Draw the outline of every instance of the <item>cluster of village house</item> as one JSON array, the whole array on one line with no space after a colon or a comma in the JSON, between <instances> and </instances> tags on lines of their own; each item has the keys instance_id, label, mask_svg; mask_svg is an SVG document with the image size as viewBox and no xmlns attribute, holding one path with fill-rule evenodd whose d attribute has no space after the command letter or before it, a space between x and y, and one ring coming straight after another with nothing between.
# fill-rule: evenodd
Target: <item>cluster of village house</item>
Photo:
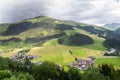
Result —
<instances>
[{"instance_id":1,"label":"cluster of village house","mask_svg":"<svg viewBox=\"0 0 120 80\"><path fill-rule=\"evenodd\" d=\"M76 61L74 62L72 62L67 66L71 67L75 67L80 70L86 70L88 67L93 66L94 63L96 59L94 56L90 56L85 59L80 58L76 58ZM111 55L116 53L118 51L116 49L112 48L108 49L110 50L105 50L104 53L104 55Z\"/></svg>"},{"instance_id":2,"label":"cluster of village house","mask_svg":"<svg viewBox=\"0 0 120 80\"><path fill-rule=\"evenodd\" d=\"M75 67L80 70L86 70L88 67L93 66L94 63L96 59L94 56L90 56L85 59L79 58L75 58L76 61L74 62L72 62L67 66L71 67ZM38 58L39 58L39 56L27 55L24 53L17 53L17 54L10 57L10 59L12 59L14 61L22 61L26 59L32 60ZM109 54L114 54L117 50L113 48L112 48L108 50L105 50L104 52L104 56L106 54L111 55ZM34 64L38 64L37 65L42 63L43 62L38 62ZM0 52L3 53L1 50Z\"/></svg>"},{"instance_id":3,"label":"cluster of village house","mask_svg":"<svg viewBox=\"0 0 120 80\"><path fill-rule=\"evenodd\" d=\"M96 59L94 56L90 56L85 59L80 58L76 58L76 62L72 62L67 66L71 67L75 67L80 70L86 70L88 67L93 66L94 63Z\"/></svg>"},{"instance_id":4,"label":"cluster of village house","mask_svg":"<svg viewBox=\"0 0 120 80\"><path fill-rule=\"evenodd\" d=\"M16 54L10 57L11 60L16 61L22 61L26 59L32 60L38 58L39 58L39 56L27 55L24 53L19 53L17 54Z\"/></svg>"},{"instance_id":5,"label":"cluster of village house","mask_svg":"<svg viewBox=\"0 0 120 80\"><path fill-rule=\"evenodd\" d=\"M85 59L80 58L76 58L76 62L72 62L67 66L71 67L75 67L81 70L86 70L88 67L93 65L95 61L96 58L94 56L90 56ZM21 61L21 62L25 60L26 59L32 60L38 58L39 58L39 56L27 55L24 53L18 53L18 54L11 56L10 59L14 61ZM43 61L35 63L36 65L40 65Z\"/></svg>"}]
</instances>

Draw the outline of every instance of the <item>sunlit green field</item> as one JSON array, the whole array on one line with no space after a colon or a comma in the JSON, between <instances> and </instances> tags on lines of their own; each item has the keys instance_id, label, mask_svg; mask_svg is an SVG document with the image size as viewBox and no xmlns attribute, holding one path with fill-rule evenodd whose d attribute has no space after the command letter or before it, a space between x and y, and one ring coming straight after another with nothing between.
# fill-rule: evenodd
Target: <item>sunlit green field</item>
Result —
<instances>
[{"instance_id":1,"label":"sunlit green field","mask_svg":"<svg viewBox=\"0 0 120 80\"><path fill-rule=\"evenodd\" d=\"M89 56L93 56L97 57L102 56L102 51L89 49L75 46L70 46L60 45L56 43L57 39L52 39L54 40L51 40L47 42L44 44L43 43L43 47L36 47L32 48L30 52L27 54L30 55L28 54L32 55L36 55L41 56L41 57L35 60L32 60L35 62L42 61L46 60L54 62L58 64L64 65L65 66L69 64L71 62L75 61L75 57L81 58L85 58L84 59ZM70 51L71 50L73 54L70 54L69 50Z\"/></svg>"},{"instance_id":2,"label":"sunlit green field","mask_svg":"<svg viewBox=\"0 0 120 80\"><path fill-rule=\"evenodd\" d=\"M41 56L41 57L33 61L41 61L42 59L42 61L46 60L50 61L63 65L65 65L71 62L71 61L75 61L75 57L84 58L88 57L86 56L91 56L92 55L97 57L102 56L101 51L87 49L79 47L73 47L67 46L60 45L56 46L52 46L38 47L32 49L28 54L32 55L36 55ZM73 53L74 54L70 54L69 51L70 49Z\"/></svg>"},{"instance_id":3,"label":"sunlit green field","mask_svg":"<svg viewBox=\"0 0 120 80\"><path fill-rule=\"evenodd\" d=\"M95 63L95 65L102 64L111 64L115 66L116 68L120 68L120 58L98 58Z\"/></svg>"},{"instance_id":4,"label":"sunlit green field","mask_svg":"<svg viewBox=\"0 0 120 80\"><path fill-rule=\"evenodd\" d=\"M64 66L66 66L71 62L75 61L75 57L81 58L85 58L84 59L89 56L92 56L99 57L103 55L102 51L103 52L104 51L98 50L96 50L83 47L73 46L69 46L61 45L57 43L57 39L54 39L50 40L44 43L43 46L37 47L33 47L29 50L31 51L26 54L28 55L32 55L41 56L37 59L33 60L33 62L37 62L46 60L49 61L56 62L54 63L60 64ZM1 56L9 57L15 54L21 50L22 49L16 49L12 51L5 54L1 54ZM69 50L70 51L71 50L73 54L70 54Z\"/></svg>"}]
</instances>

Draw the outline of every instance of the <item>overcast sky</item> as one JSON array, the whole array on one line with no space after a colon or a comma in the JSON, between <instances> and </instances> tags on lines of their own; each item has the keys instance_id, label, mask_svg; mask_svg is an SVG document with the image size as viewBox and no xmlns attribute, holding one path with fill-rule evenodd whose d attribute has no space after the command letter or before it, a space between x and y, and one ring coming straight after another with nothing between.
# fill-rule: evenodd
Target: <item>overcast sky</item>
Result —
<instances>
[{"instance_id":1,"label":"overcast sky","mask_svg":"<svg viewBox=\"0 0 120 80\"><path fill-rule=\"evenodd\" d=\"M101 25L108 23L120 22L120 4L119 0L0 0L0 23L5 23L18 21L22 19L25 19L34 17L44 15L59 19L66 20L72 20L81 22L86 23L92 24Z\"/></svg>"}]
</instances>

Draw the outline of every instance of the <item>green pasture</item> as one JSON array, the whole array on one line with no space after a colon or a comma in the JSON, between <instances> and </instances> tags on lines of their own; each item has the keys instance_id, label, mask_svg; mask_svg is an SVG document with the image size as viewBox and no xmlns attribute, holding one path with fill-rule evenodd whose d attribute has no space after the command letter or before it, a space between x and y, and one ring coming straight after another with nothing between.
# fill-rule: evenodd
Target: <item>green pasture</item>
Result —
<instances>
[{"instance_id":1,"label":"green pasture","mask_svg":"<svg viewBox=\"0 0 120 80\"><path fill-rule=\"evenodd\" d=\"M116 68L120 68L120 58L99 58L97 59L96 60L95 65L102 64L111 64L115 66Z\"/></svg>"}]
</instances>

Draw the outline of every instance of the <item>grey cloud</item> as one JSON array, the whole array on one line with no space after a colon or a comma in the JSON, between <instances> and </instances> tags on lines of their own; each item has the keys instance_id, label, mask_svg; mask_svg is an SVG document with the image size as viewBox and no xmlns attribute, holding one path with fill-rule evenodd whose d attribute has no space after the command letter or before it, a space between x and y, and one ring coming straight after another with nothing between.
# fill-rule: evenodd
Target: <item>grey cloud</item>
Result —
<instances>
[{"instance_id":1,"label":"grey cloud","mask_svg":"<svg viewBox=\"0 0 120 80\"><path fill-rule=\"evenodd\" d=\"M30 0L32 1L26 0L22 0L20 1L19 1L15 3L14 2L10 5L8 4L6 8L4 9L6 10L1 11L0 9L1 13L0 14L2 14L0 17L2 17L2 19L0 21L3 22L12 22L17 21L23 19L34 17L42 15L46 15L47 9L50 4L51 3L47 2L47 0L42 1L36 0ZM3 8L5 6L4 4Z\"/></svg>"},{"instance_id":2,"label":"grey cloud","mask_svg":"<svg viewBox=\"0 0 120 80\"><path fill-rule=\"evenodd\" d=\"M5 1L1 1L0 6L0 23L5 22L14 22L23 19L25 19L42 15L44 15L59 19L64 19L77 21L86 23L95 24L100 25L98 24L103 24L115 22L120 22L120 13L119 6L120 8L120 3L117 3L116 0L3 0Z\"/></svg>"}]
</instances>

